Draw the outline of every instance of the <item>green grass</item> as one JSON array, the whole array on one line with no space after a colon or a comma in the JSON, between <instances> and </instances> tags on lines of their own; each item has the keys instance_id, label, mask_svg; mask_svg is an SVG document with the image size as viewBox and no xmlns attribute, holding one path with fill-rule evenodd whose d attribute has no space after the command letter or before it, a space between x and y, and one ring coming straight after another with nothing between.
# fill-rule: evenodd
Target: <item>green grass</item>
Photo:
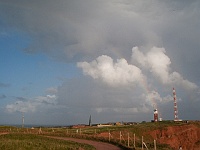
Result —
<instances>
[{"instance_id":1,"label":"green grass","mask_svg":"<svg viewBox=\"0 0 200 150\"><path fill-rule=\"evenodd\" d=\"M0 138L0 149L3 150L77 150L80 148L84 149L85 150L95 150L95 148L94 147L90 145L84 144L68 141L61 140L44 137L38 135L26 134L18 134L14 133L16 134L11 134L1 135Z\"/></svg>"},{"instance_id":2,"label":"green grass","mask_svg":"<svg viewBox=\"0 0 200 150\"><path fill-rule=\"evenodd\" d=\"M127 136L128 132L132 141L129 142L132 147L133 143L133 136L135 133L136 139L136 146L139 147L141 146L141 137L143 136L144 140L148 147L148 148L153 149L153 140L154 140L148 133L149 131L156 130L165 130L167 127L172 126L179 126L189 124L193 124L197 126L198 127L200 127L200 123L198 122L192 122L188 123L182 122L167 121L163 121L155 123L151 122L147 122L128 126L114 126L98 128L99 127L88 127L79 129L69 128L49 128L41 127L42 132L41 135L58 136L64 137L69 136L67 137L81 138L106 142L109 142L108 139L108 134L104 134L105 136L106 137L101 137L97 136L98 134L103 133L108 133L110 132L112 136L110 142L111 143L116 144L114 145L119 145L119 133L121 132L123 136L123 140L122 140L121 144L127 146ZM34 129L10 127L9 127L4 126L0 127L0 132L19 133L25 134L29 133L36 134L36 135L38 139L38 132L40 128L39 127ZM157 146L159 150L169 150L170 148L165 144L161 144L157 143ZM51 145L51 143L49 144L45 144L47 145ZM61 148L57 148L55 149L59 149ZM0 149L2 149L1 146ZM77 132L78 129L78 134ZM55 145L57 144L52 144Z\"/></svg>"},{"instance_id":3,"label":"green grass","mask_svg":"<svg viewBox=\"0 0 200 150\"><path fill-rule=\"evenodd\" d=\"M144 140L148 147L148 148L153 149L153 140L154 140L148 133L149 131L156 130L164 130L169 126L177 126L185 124L180 122L166 121L162 121L164 122L159 122L155 123L151 122L142 123L134 125L126 126L116 126L104 127L100 128L96 127L82 128L81 131L81 135L79 131L78 133L75 132L77 129L55 129L54 132L50 132L47 134L58 136L69 136L77 138L82 138L99 141L108 142L108 136L103 138L101 137L96 137L94 133L96 132L97 134L104 133L108 133L110 130L111 136L112 134L111 140L110 142L116 145L120 144L119 143L119 135L120 131L123 135L124 141L123 139L121 144L128 146L127 145L127 135L129 132L130 137L132 140L130 143L131 146L133 146L133 134L135 134L136 138L136 146L139 147L141 146L141 138L143 135ZM158 144L157 142L157 148L158 146L159 150L168 150L170 149L168 145L164 144ZM68 134L64 134L62 133L66 133L67 130L68 130Z\"/></svg>"}]
</instances>

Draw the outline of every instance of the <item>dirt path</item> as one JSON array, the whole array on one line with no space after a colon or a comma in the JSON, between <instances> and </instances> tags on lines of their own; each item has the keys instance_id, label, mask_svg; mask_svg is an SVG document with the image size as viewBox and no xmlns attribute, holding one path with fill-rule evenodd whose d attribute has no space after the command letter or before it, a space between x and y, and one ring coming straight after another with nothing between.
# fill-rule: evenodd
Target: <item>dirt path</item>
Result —
<instances>
[{"instance_id":1,"label":"dirt path","mask_svg":"<svg viewBox=\"0 0 200 150\"><path fill-rule=\"evenodd\" d=\"M0 134L1 135L8 134L8 132L3 132L1 133Z\"/></svg>"},{"instance_id":2,"label":"dirt path","mask_svg":"<svg viewBox=\"0 0 200 150\"><path fill-rule=\"evenodd\" d=\"M72 138L64 137L57 137L47 136L49 137L59 139L71 141L74 141L75 142L88 144L93 146L97 149L95 150L122 150L122 149L118 147L108 143L94 141L81 139Z\"/></svg>"},{"instance_id":3,"label":"dirt path","mask_svg":"<svg viewBox=\"0 0 200 150\"><path fill-rule=\"evenodd\" d=\"M94 141L81 139L72 138L64 137L60 137L46 136L47 137L59 139L70 141L74 141L75 142L88 144L93 146L97 149L95 150L124 150L120 148L111 144L107 143ZM0 133L0 135L7 134L8 134L7 132L5 133Z\"/></svg>"}]
</instances>

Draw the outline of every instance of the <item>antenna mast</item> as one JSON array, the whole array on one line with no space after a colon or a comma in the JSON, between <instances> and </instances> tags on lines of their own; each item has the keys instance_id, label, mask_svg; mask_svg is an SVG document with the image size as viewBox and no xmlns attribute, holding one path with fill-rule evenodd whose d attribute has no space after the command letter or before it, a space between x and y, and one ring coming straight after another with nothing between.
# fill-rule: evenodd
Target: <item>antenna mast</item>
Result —
<instances>
[{"instance_id":1,"label":"antenna mast","mask_svg":"<svg viewBox=\"0 0 200 150\"><path fill-rule=\"evenodd\" d=\"M173 88L173 92L174 104L174 121L179 121L178 116L178 110L177 106L176 93L175 88Z\"/></svg>"},{"instance_id":2,"label":"antenna mast","mask_svg":"<svg viewBox=\"0 0 200 150\"><path fill-rule=\"evenodd\" d=\"M24 113L22 111L22 128L24 128Z\"/></svg>"}]
</instances>

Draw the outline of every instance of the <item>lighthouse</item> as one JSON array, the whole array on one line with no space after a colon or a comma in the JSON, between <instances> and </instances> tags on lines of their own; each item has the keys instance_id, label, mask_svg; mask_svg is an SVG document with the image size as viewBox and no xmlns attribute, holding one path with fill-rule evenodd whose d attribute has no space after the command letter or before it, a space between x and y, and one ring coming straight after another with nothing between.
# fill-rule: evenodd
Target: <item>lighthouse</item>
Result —
<instances>
[{"instance_id":1,"label":"lighthouse","mask_svg":"<svg viewBox=\"0 0 200 150\"><path fill-rule=\"evenodd\" d=\"M158 122L158 110L156 109L154 109L154 122Z\"/></svg>"}]
</instances>

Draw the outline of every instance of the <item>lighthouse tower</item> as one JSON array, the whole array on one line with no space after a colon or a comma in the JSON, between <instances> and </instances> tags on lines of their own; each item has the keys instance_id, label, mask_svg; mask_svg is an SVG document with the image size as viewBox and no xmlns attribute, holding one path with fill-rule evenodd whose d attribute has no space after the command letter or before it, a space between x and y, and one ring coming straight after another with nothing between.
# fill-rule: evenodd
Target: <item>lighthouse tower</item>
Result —
<instances>
[{"instance_id":1,"label":"lighthouse tower","mask_svg":"<svg viewBox=\"0 0 200 150\"><path fill-rule=\"evenodd\" d=\"M156 109L154 109L154 122L158 122L158 110Z\"/></svg>"}]
</instances>

